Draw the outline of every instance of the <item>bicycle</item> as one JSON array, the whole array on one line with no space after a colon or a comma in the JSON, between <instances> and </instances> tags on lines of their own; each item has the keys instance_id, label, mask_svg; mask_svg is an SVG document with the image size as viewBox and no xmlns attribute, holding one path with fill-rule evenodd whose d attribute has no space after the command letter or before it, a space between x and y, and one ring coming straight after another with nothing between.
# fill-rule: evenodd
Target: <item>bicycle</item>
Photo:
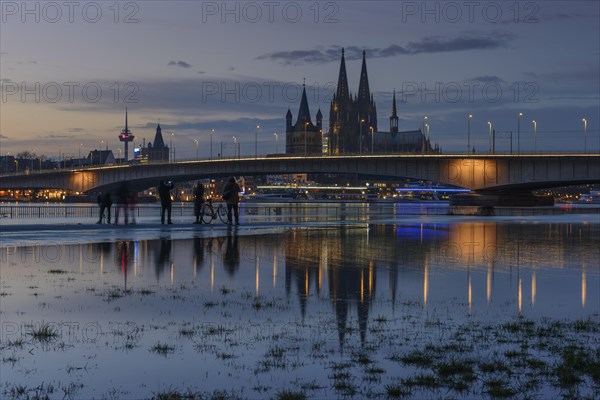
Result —
<instances>
[{"instance_id":1,"label":"bicycle","mask_svg":"<svg viewBox=\"0 0 600 400\"><path fill-rule=\"evenodd\" d=\"M202 223L209 224L218 217L222 223L227 224L229 223L228 219L227 208L223 203L219 203L216 209L216 211L211 200L202 205L200 216Z\"/></svg>"}]
</instances>

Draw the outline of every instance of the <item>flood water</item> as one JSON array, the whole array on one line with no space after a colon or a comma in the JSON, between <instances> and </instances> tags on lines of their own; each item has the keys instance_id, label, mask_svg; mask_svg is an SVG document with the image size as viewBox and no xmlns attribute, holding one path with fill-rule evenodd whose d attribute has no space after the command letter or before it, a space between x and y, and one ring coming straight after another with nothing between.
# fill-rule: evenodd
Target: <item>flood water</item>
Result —
<instances>
[{"instance_id":1,"label":"flood water","mask_svg":"<svg viewBox=\"0 0 600 400\"><path fill-rule=\"evenodd\" d=\"M283 390L303 391L308 398L387 397L390 388L420 371L397 358L429 344L463 342L471 345L471 357L486 358L496 350L477 335L491 336L501 324L524 320L543 325L553 321L600 321L600 225L590 216L591 221L569 221L559 217L549 221L468 221L427 218L425 222L361 223L322 227L283 227L264 233L234 228L217 237L191 233L185 238L162 230L151 240L116 239L93 243L62 245L50 238L38 245L1 247L1 389L4 397L14 397L18 386L31 395L38 386L52 398L146 398L170 391L201 393L227 392L242 398L272 398ZM486 384L480 378L464 390L450 391L452 398L485 398ZM425 389L416 385L406 394L410 398L445 397L446 388ZM549 380L531 389L531 393L553 397L563 392ZM598 387L586 377L577 389L588 396L598 392ZM593 329L586 333L598 347L600 334ZM34 334L44 327L54 333L46 337ZM536 354L550 365L553 359L537 350Z\"/></svg>"}]
</instances>

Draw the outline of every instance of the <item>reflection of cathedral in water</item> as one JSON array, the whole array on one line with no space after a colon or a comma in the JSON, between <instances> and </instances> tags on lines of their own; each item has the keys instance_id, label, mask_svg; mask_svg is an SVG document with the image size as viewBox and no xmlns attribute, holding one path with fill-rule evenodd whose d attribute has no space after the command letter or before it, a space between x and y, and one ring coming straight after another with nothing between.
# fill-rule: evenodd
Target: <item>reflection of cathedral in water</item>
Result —
<instances>
[{"instance_id":1,"label":"reflection of cathedral in water","mask_svg":"<svg viewBox=\"0 0 600 400\"><path fill-rule=\"evenodd\" d=\"M335 314L340 346L344 344L346 332L353 329L350 325L351 313L356 312L361 343L365 342L370 309L375 290L376 269L373 260L369 257L368 239L363 230L341 228L340 230L315 231L293 231L285 244L285 281L286 293L289 295L293 283L295 283L299 298L301 314L304 320L311 286L315 288L315 294L319 295L322 289L323 273L327 274L329 298Z\"/></svg>"}]
</instances>

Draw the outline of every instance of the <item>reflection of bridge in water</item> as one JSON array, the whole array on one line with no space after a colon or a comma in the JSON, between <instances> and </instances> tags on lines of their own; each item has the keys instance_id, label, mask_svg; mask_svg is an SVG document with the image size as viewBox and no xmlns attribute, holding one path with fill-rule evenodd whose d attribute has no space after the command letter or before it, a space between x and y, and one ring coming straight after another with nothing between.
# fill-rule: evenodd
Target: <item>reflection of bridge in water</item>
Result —
<instances>
[{"instance_id":1,"label":"reflection of bridge in water","mask_svg":"<svg viewBox=\"0 0 600 400\"><path fill-rule=\"evenodd\" d=\"M547 154L525 155L385 155L349 156L280 157L247 158L176 162L161 164L121 165L3 176L0 182L0 189L24 189L57 188L81 192L113 190L123 182L127 182L132 189L141 190L156 186L161 179L181 182L205 178L278 174L305 173L353 174L383 178L408 178L442 183L480 191L528 191L551 187L600 182L600 156L596 154Z\"/></svg>"}]
</instances>

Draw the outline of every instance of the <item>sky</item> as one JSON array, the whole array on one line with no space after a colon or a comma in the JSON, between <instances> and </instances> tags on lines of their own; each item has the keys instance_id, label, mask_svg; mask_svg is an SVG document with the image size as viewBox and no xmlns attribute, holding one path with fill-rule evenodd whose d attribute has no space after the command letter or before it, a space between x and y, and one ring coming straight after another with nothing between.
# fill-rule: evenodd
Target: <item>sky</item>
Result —
<instances>
[{"instance_id":1,"label":"sky","mask_svg":"<svg viewBox=\"0 0 600 400\"><path fill-rule=\"evenodd\" d=\"M600 151L600 2L594 1L122 1L23 2L0 1L0 154L5 155L27 150L51 158L80 156L96 148L123 149L117 137L124 124L126 106L129 111L129 125L137 145L154 139L156 124L161 123L166 144L172 143L176 159L208 158L212 129L214 154L233 155L234 135L242 154L253 155L256 136L261 155L284 150L285 114L289 106L296 119L304 79L312 117L321 108L327 129L331 97L337 82L342 47L346 49L346 61L350 90L357 93L363 49L366 53L370 87L377 105L379 130L388 131L392 94L396 90L401 131L421 128L425 115L431 141L447 152L466 152L469 125L472 145L478 153L489 151L489 121L496 132L496 151L505 153L511 149L518 151Z\"/></svg>"}]
</instances>

